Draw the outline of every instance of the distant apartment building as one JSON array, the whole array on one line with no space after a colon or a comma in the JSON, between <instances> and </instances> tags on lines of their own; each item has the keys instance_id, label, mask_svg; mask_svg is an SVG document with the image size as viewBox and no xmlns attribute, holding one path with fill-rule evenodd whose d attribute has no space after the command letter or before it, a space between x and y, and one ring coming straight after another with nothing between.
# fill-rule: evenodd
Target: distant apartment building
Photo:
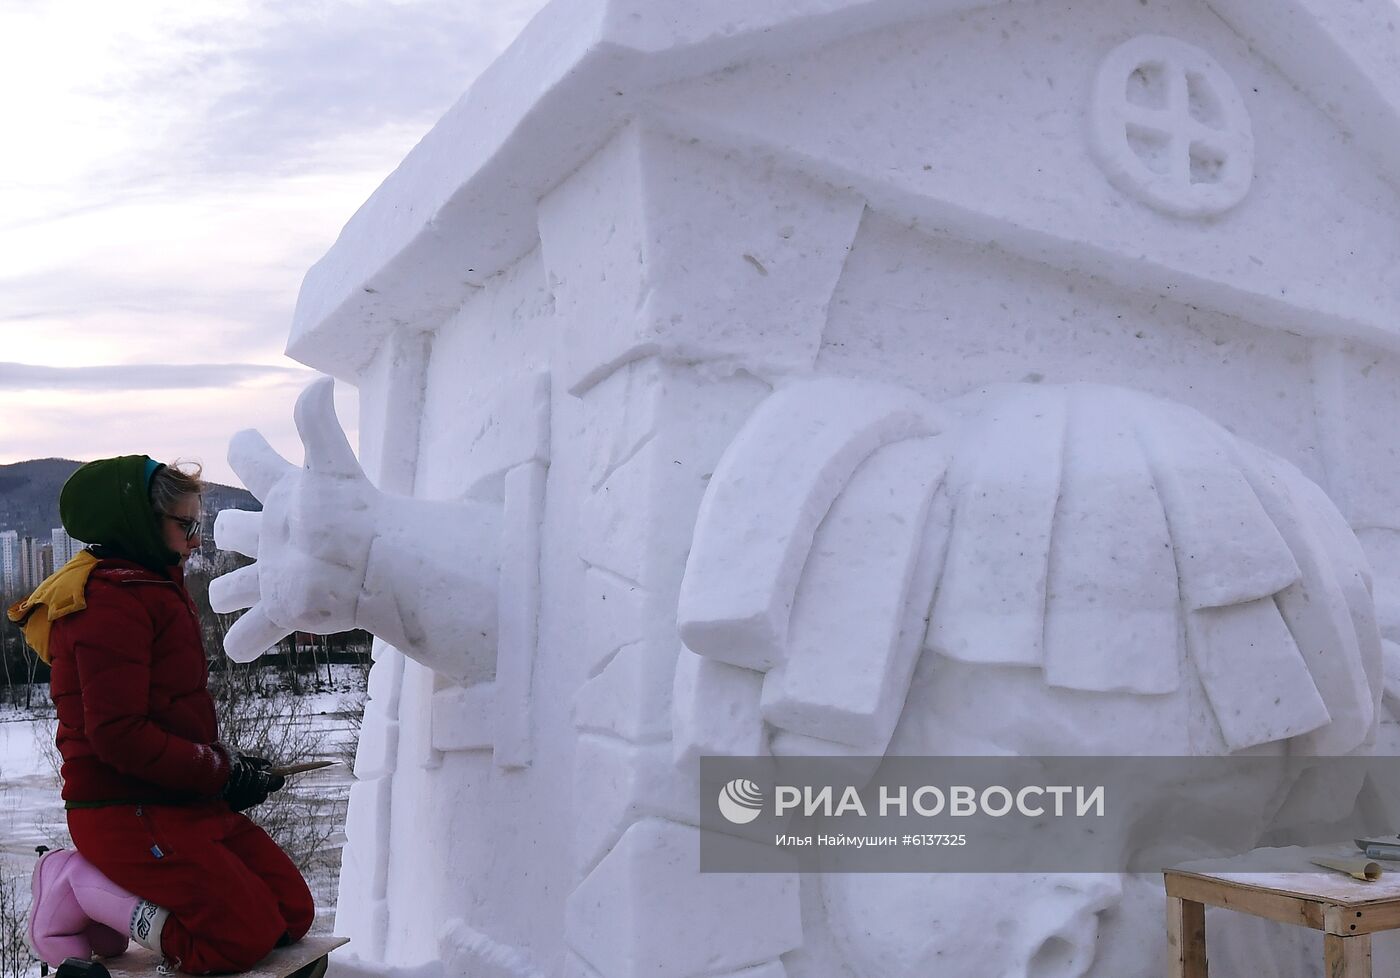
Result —
<instances>
[{"instance_id":1,"label":"distant apartment building","mask_svg":"<svg viewBox=\"0 0 1400 978\"><path fill-rule=\"evenodd\" d=\"M52 545L36 538L25 537L20 540L19 549L19 582L20 590L27 592L37 587L54 570Z\"/></svg>"},{"instance_id":2,"label":"distant apartment building","mask_svg":"<svg viewBox=\"0 0 1400 978\"><path fill-rule=\"evenodd\" d=\"M52 557L53 567L58 568L63 566L85 547L85 543L70 536L63 527L52 529L51 534Z\"/></svg>"},{"instance_id":3,"label":"distant apartment building","mask_svg":"<svg viewBox=\"0 0 1400 978\"><path fill-rule=\"evenodd\" d=\"M19 573L20 589L25 592L31 591L37 584L35 577L38 568L37 559L38 541L31 537L25 537L20 539L19 552Z\"/></svg>"},{"instance_id":4,"label":"distant apartment building","mask_svg":"<svg viewBox=\"0 0 1400 978\"><path fill-rule=\"evenodd\" d=\"M22 587L20 569L20 538L17 530L0 531L0 593L7 594L18 591Z\"/></svg>"}]
</instances>

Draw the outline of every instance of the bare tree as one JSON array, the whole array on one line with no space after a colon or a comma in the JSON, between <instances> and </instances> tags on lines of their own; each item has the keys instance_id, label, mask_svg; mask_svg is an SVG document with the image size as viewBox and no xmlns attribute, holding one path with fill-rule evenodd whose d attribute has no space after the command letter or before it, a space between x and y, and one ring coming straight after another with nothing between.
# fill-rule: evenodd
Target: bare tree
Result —
<instances>
[{"instance_id":1,"label":"bare tree","mask_svg":"<svg viewBox=\"0 0 1400 978\"><path fill-rule=\"evenodd\" d=\"M26 978L33 970L36 963L30 955L25 943L24 932L28 907L28 887L22 883L20 877L6 873L0 867L0 978Z\"/></svg>"}]
</instances>

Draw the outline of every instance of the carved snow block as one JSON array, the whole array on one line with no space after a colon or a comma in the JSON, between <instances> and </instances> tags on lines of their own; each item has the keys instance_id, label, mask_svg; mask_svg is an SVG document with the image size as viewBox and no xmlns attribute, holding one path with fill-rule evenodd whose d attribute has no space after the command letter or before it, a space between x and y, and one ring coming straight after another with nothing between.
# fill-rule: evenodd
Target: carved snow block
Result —
<instances>
[{"instance_id":1,"label":"carved snow block","mask_svg":"<svg viewBox=\"0 0 1400 978\"><path fill-rule=\"evenodd\" d=\"M386 720L383 716L367 711L360 728L354 764L354 775L357 781L367 781L393 773L397 763L399 725L397 721Z\"/></svg>"},{"instance_id":2,"label":"carved snow block","mask_svg":"<svg viewBox=\"0 0 1400 978\"><path fill-rule=\"evenodd\" d=\"M1227 744L1234 751L1307 733L1327 724L1330 716L1272 596L1219 608L1207 608L1189 613L1187 627L1188 647Z\"/></svg>"},{"instance_id":3,"label":"carved snow block","mask_svg":"<svg viewBox=\"0 0 1400 978\"><path fill-rule=\"evenodd\" d=\"M573 717L577 728L604 732L633 741L652 741L668 738L671 732L671 675L675 666L674 643L665 646L648 640L622 646L599 673L584 684L574 696Z\"/></svg>"},{"instance_id":4,"label":"carved snow block","mask_svg":"<svg viewBox=\"0 0 1400 978\"><path fill-rule=\"evenodd\" d=\"M578 723L640 741L667 737L671 728L670 699L679 640L674 612L692 536L693 514L698 510L720 455L760 398L768 394L767 386L748 376L719 378L683 364L631 364L584 394L590 418L609 418L626 429L624 437L615 441L599 438L599 448L610 460L596 476L601 481L584 502L581 547L586 563L582 601L588 628L587 649L591 679L576 697Z\"/></svg>"},{"instance_id":5,"label":"carved snow block","mask_svg":"<svg viewBox=\"0 0 1400 978\"><path fill-rule=\"evenodd\" d=\"M914 439L881 448L860 466L817 530L795 596L785 663L768 673L762 688L763 718L776 727L857 746L872 745L890 735L898 717L923 634L922 628L906 635L909 602L921 604L917 618L922 623L932 597L936 570L926 568L916 583L916 566L923 550L930 505L946 470L947 456L937 439Z\"/></svg>"},{"instance_id":6,"label":"carved snow block","mask_svg":"<svg viewBox=\"0 0 1400 978\"><path fill-rule=\"evenodd\" d=\"M646 588L652 587L658 572L657 563L666 559L653 540L652 529L666 507L659 494L664 488L665 474L658 465L665 451L652 441L626 464L613 472L599 489L587 496L580 507L582 557L591 565L617 574Z\"/></svg>"},{"instance_id":7,"label":"carved snow block","mask_svg":"<svg viewBox=\"0 0 1400 978\"><path fill-rule=\"evenodd\" d=\"M581 596L582 614L586 629L585 653L588 658L590 673L596 675L623 647L640 642L644 629L644 612L647 593L639 584L604 568L590 566L585 570Z\"/></svg>"},{"instance_id":8,"label":"carved snow block","mask_svg":"<svg viewBox=\"0 0 1400 978\"><path fill-rule=\"evenodd\" d=\"M497 708L499 693L496 683L482 683L471 686L451 686L434 692L431 699L433 748L440 751L490 749L495 745Z\"/></svg>"},{"instance_id":9,"label":"carved snow block","mask_svg":"<svg viewBox=\"0 0 1400 978\"><path fill-rule=\"evenodd\" d=\"M699 872L700 829L652 818L633 823L616 846L568 898L565 923L572 948L606 978L680 978L766 962L803 944L797 874L703 874Z\"/></svg>"},{"instance_id":10,"label":"carved snow block","mask_svg":"<svg viewBox=\"0 0 1400 978\"><path fill-rule=\"evenodd\" d=\"M1149 466L1138 443L1131 416L1098 388L1067 388L1064 458L1055 513L1044 616L1044 673L1047 684L1073 689L1162 695L1179 688L1183 627L1171 537ZM1143 649L1161 650L1154 655L1132 654Z\"/></svg>"},{"instance_id":11,"label":"carved snow block","mask_svg":"<svg viewBox=\"0 0 1400 978\"><path fill-rule=\"evenodd\" d=\"M783 179L633 122L540 203L539 220L546 264L554 284L558 314L587 328L571 329L564 339L565 382L573 393L581 393L621 364L651 354L681 359L731 360L761 372L809 369L817 353L827 305L865 205L860 199L802 179ZM629 310L627 315L599 316L601 309ZM677 184L690 188L683 198L670 193Z\"/></svg>"},{"instance_id":12,"label":"carved snow block","mask_svg":"<svg viewBox=\"0 0 1400 978\"><path fill-rule=\"evenodd\" d=\"M574 858L582 876L592 870L630 825L643 816L656 816L690 824L698 814L694 772L680 770L672 763L668 744L629 745L612 738L586 735L580 736L576 752L575 783L589 793L589 803L580 807L576 815L574 841Z\"/></svg>"},{"instance_id":13,"label":"carved snow block","mask_svg":"<svg viewBox=\"0 0 1400 978\"><path fill-rule=\"evenodd\" d=\"M346 831L348 842L356 854L361 882L370 894L383 896L387 883L388 853L380 841L388 837L391 799L392 778L381 778L373 780L357 782L351 786L347 814Z\"/></svg>"},{"instance_id":14,"label":"carved snow block","mask_svg":"<svg viewBox=\"0 0 1400 978\"><path fill-rule=\"evenodd\" d=\"M334 932L338 936L347 936L363 933L367 907L367 897L371 896L369 889L369 881L365 879L360 864L360 857L353 843L348 843L341 849L341 864L338 881L338 893L352 895L353 899L337 901Z\"/></svg>"},{"instance_id":15,"label":"carved snow block","mask_svg":"<svg viewBox=\"0 0 1400 978\"><path fill-rule=\"evenodd\" d=\"M611 323L615 319L631 319L645 304L647 291L645 205L637 189L642 183L642 164L636 125L625 127L572 174L539 200L537 216L542 255L555 302L556 317L584 336L626 333L630 326ZM564 385L572 393L580 395L623 362L613 342L590 350L587 345L568 338L561 340Z\"/></svg>"},{"instance_id":16,"label":"carved snow block","mask_svg":"<svg viewBox=\"0 0 1400 978\"><path fill-rule=\"evenodd\" d=\"M717 381L693 369L667 365L657 376L657 386L636 396L656 399L650 436L610 468L601 485L586 496L581 506L581 555L589 565L616 573L658 596L657 619L671 620L692 537L692 519L715 476L716 462L766 387L748 378Z\"/></svg>"},{"instance_id":17,"label":"carved snow block","mask_svg":"<svg viewBox=\"0 0 1400 978\"><path fill-rule=\"evenodd\" d=\"M1325 541L1338 535L1311 511L1306 498L1306 479L1280 460L1248 459L1243 471L1299 566L1301 579L1275 595L1275 603L1332 719L1326 727L1299 740L1299 754L1340 755L1359 747L1371 729L1375 718L1372 688L1368 678L1377 671L1366 662L1368 645L1374 644L1371 626L1353 619L1353 602L1348 599L1346 580L1357 577L1356 555L1335 554ZM1356 606L1366 608L1365 584L1353 584Z\"/></svg>"},{"instance_id":18,"label":"carved snow block","mask_svg":"<svg viewBox=\"0 0 1400 978\"><path fill-rule=\"evenodd\" d=\"M761 710L763 673L698 655L681 647L676 666L672 698L673 752L677 765L696 764L701 756L759 756L768 753L767 735Z\"/></svg>"},{"instance_id":19,"label":"carved snow block","mask_svg":"<svg viewBox=\"0 0 1400 978\"><path fill-rule=\"evenodd\" d=\"M373 665L368 678L366 712L372 711L389 718L397 718L402 680L402 654L381 639L375 639L372 646Z\"/></svg>"},{"instance_id":20,"label":"carved snow block","mask_svg":"<svg viewBox=\"0 0 1400 978\"><path fill-rule=\"evenodd\" d=\"M547 468L545 463L536 459L520 464L505 474L503 531L513 544L502 550L498 604L498 642L495 687L495 745L494 760L498 767L516 768L526 766L531 759L532 683L537 646L540 605L540 564Z\"/></svg>"},{"instance_id":21,"label":"carved snow block","mask_svg":"<svg viewBox=\"0 0 1400 978\"><path fill-rule=\"evenodd\" d=\"M1215 608L1253 600L1279 591L1298 580L1300 571L1289 549L1230 454L1224 433L1192 409L1168 402L1158 402L1156 411L1138 421L1138 439L1149 461L1153 479L1166 512L1177 554L1188 555L1189 567L1178 563L1183 600L1190 609Z\"/></svg>"},{"instance_id":22,"label":"carved snow block","mask_svg":"<svg viewBox=\"0 0 1400 978\"><path fill-rule=\"evenodd\" d=\"M505 384L473 417L481 417L469 445L442 446L441 451L464 460L460 477L463 493L476 498L502 499L504 491L503 481L508 473L532 461L546 467L550 459L551 380L548 371L539 371Z\"/></svg>"},{"instance_id":23,"label":"carved snow block","mask_svg":"<svg viewBox=\"0 0 1400 978\"><path fill-rule=\"evenodd\" d=\"M587 391L581 398L583 412L581 437L583 442L587 484L591 491L597 491L613 471L631 459L644 444L656 436L660 423L659 408L666 369L657 357L649 357L619 367Z\"/></svg>"},{"instance_id":24,"label":"carved snow block","mask_svg":"<svg viewBox=\"0 0 1400 978\"><path fill-rule=\"evenodd\" d=\"M687 518L698 508L720 455L759 399L769 394L767 386L747 376L719 379L700 369L649 359L621 367L582 396L584 432L581 437L589 454L589 472L582 518L584 534L581 553L592 569L616 574L656 603L650 612L637 608L635 616L674 621L674 598L691 540ZM596 583L589 581L585 607L606 620L628 620L614 614L617 605L595 605ZM612 647L599 646L608 653L641 637L634 624L630 635L618 634ZM617 535L620 523L626 535Z\"/></svg>"},{"instance_id":25,"label":"carved snow block","mask_svg":"<svg viewBox=\"0 0 1400 978\"><path fill-rule=\"evenodd\" d=\"M763 402L723 455L701 505L680 596L678 619L682 639L690 650L737 666L766 671L783 660L794 591L818 525L859 464L880 446L906 438L936 433L932 410L919 398L908 391L856 381L826 378L782 390Z\"/></svg>"},{"instance_id":26,"label":"carved snow block","mask_svg":"<svg viewBox=\"0 0 1400 978\"><path fill-rule=\"evenodd\" d=\"M414 493L421 457L420 446L429 362L431 358L431 335L423 331L414 329L395 329L381 343L361 384L359 454L366 471L383 492L407 495Z\"/></svg>"},{"instance_id":27,"label":"carved snow block","mask_svg":"<svg viewBox=\"0 0 1400 978\"><path fill-rule=\"evenodd\" d=\"M1017 388L994 402L964 428L947 478L956 516L949 541L946 568L939 586L927 640L929 649L962 661L996 664L1039 665L1042 661L1043 614L1050 545L1063 451L1064 409L1062 402L1042 398L1036 391Z\"/></svg>"},{"instance_id":28,"label":"carved snow block","mask_svg":"<svg viewBox=\"0 0 1400 978\"><path fill-rule=\"evenodd\" d=\"M426 709L402 712L400 718L400 755L407 761L429 770L441 767L442 752L434 743L432 698L442 684L450 680L419 662L409 659L405 661L404 698L406 702L425 705Z\"/></svg>"},{"instance_id":29,"label":"carved snow block","mask_svg":"<svg viewBox=\"0 0 1400 978\"><path fill-rule=\"evenodd\" d=\"M575 821L574 854L580 877L589 873L631 824L645 817L658 817L685 824L698 824L700 805L695 791L699 775L697 765L679 765L673 762L670 743L662 742L640 745L627 744L610 737L581 735L576 752L575 784L578 797L588 794L589 802L581 807ZM771 844L771 829L764 825L721 825L725 833L760 843Z\"/></svg>"},{"instance_id":30,"label":"carved snow block","mask_svg":"<svg viewBox=\"0 0 1400 978\"><path fill-rule=\"evenodd\" d=\"M813 180L773 173L737 153L642 128L639 137L647 227L647 255L651 289L637 333L623 342L656 345L680 358L736 362L760 374L809 369L816 357L829 301L864 210L865 201ZM672 192L679 183L691 189L686 196Z\"/></svg>"}]
</instances>

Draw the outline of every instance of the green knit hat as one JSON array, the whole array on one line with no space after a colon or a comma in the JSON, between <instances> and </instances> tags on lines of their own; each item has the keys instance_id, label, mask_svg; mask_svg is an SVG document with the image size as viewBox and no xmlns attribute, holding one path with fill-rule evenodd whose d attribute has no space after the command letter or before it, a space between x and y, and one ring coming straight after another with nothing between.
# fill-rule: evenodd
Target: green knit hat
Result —
<instances>
[{"instance_id":1,"label":"green knit hat","mask_svg":"<svg viewBox=\"0 0 1400 978\"><path fill-rule=\"evenodd\" d=\"M150 502L148 483L160 464L144 455L132 455L93 461L82 466L63 484L59 499L60 520L70 536L85 543L102 545L117 554L158 572L179 562L179 555L164 544L158 519Z\"/></svg>"}]
</instances>

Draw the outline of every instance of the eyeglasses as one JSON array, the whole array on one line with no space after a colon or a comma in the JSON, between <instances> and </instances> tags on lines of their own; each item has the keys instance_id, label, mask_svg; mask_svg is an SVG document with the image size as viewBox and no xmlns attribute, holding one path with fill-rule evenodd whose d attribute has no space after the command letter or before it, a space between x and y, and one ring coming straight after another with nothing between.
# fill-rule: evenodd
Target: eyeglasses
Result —
<instances>
[{"instance_id":1,"label":"eyeglasses","mask_svg":"<svg viewBox=\"0 0 1400 978\"><path fill-rule=\"evenodd\" d=\"M186 540L190 540L200 533L202 524L201 519L190 519L181 517L168 513L162 513L165 517L174 521L180 526L184 533Z\"/></svg>"}]
</instances>

